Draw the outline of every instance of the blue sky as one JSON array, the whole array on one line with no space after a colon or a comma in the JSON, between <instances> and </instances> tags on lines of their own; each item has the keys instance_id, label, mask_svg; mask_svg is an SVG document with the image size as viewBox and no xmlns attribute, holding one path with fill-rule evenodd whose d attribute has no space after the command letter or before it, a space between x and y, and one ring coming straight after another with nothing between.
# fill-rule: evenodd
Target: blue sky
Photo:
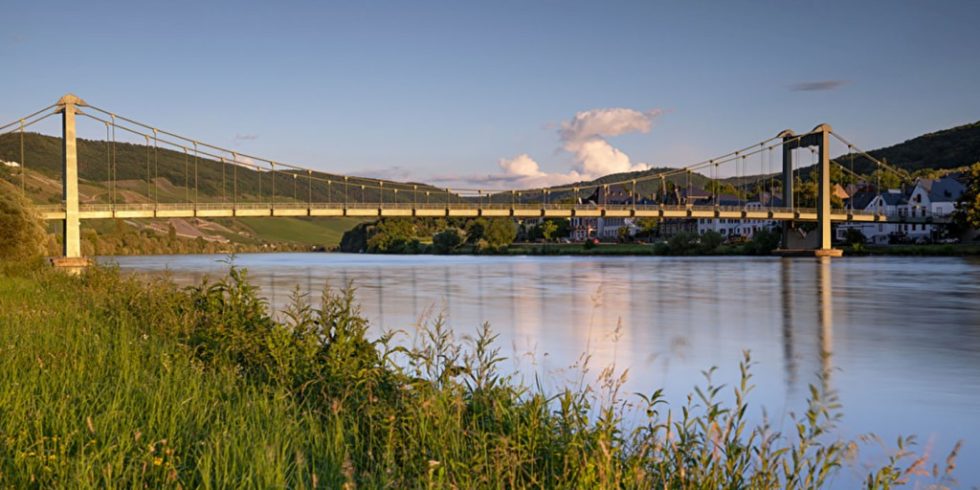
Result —
<instances>
[{"instance_id":1,"label":"blue sky","mask_svg":"<svg viewBox=\"0 0 980 490\"><path fill-rule=\"evenodd\" d=\"M761 140L785 128L805 131L824 121L866 149L891 144L927 132L980 119L980 62L976 26L980 24L980 2L510 2L47 2L6 0L2 6L0 101L0 121L7 122L72 92L97 105L166 129L248 152L329 171L451 183L491 181L524 184L554 182L628 165L681 166Z\"/></svg>"}]
</instances>

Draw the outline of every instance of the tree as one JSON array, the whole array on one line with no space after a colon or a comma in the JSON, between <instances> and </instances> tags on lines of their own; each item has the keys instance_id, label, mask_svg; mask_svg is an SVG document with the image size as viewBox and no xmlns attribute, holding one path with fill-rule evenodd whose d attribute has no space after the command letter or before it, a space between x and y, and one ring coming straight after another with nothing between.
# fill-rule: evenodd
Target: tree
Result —
<instances>
[{"instance_id":1,"label":"tree","mask_svg":"<svg viewBox=\"0 0 980 490\"><path fill-rule=\"evenodd\" d=\"M494 248L499 248L511 244L516 237L517 232L516 225L511 219L494 219L490 221L484 232L484 238L487 242L488 246Z\"/></svg>"},{"instance_id":2,"label":"tree","mask_svg":"<svg viewBox=\"0 0 980 490\"><path fill-rule=\"evenodd\" d=\"M41 222L35 213L31 204L16 187L0 179L0 237L0 261L7 262L21 262L37 258L44 254L47 237Z\"/></svg>"},{"instance_id":3,"label":"tree","mask_svg":"<svg viewBox=\"0 0 980 490\"><path fill-rule=\"evenodd\" d=\"M631 236L630 235L630 230L628 226L621 226L617 231L617 235L618 241L622 242L626 242L630 240Z\"/></svg>"},{"instance_id":4,"label":"tree","mask_svg":"<svg viewBox=\"0 0 980 490\"><path fill-rule=\"evenodd\" d=\"M700 236L700 249L702 253L712 253L720 246L723 241L722 235L716 231L712 230L709 230Z\"/></svg>"},{"instance_id":5,"label":"tree","mask_svg":"<svg viewBox=\"0 0 980 490\"><path fill-rule=\"evenodd\" d=\"M768 255L779 246L781 239L781 231L764 228L755 232L752 238L745 246L748 253L760 255Z\"/></svg>"},{"instance_id":6,"label":"tree","mask_svg":"<svg viewBox=\"0 0 980 490\"><path fill-rule=\"evenodd\" d=\"M367 241L367 251L374 253L402 253L407 251L411 251L409 246L414 238L414 228L412 222L406 219L388 219L379 222L374 228L373 233Z\"/></svg>"},{"instance_id":7,"label":"tree","mask_svg":"<svg viewBox=\"0 0 980 490\"><path fill-rule=\"evenodd\" d=\"M851 245L860 244L865 244L867 239L866 238L862 231L856 228L848 228L845 232L844 240L847 244Z\"/></svg>"},{"instance_id":8,"label":"tree","mask_svg":"<svg viewBox=\"0 0 980 490\"><path fill-rule=\"evenodd\" d=\"M659 224L659 220L657 218L647 217L637 219L635 223L639 230L636 236L651 238L655 233Z\"/></svg>"},{"instance_id":9,"label":"tree","mask_svg":"<svg viewBox=\"0 0 980 490\"><path fill-rule=\"evenodd\" d=\"M484 218L479 218L469 222L466 228L466 239L467 243L474 244L485 237L485 232L489 222Z\"/></svg>"},{"instance_id":10,"label":"tree","mask_svg":"<svg viewBox=\"0 0 980 490\"><path fill-rule=\"evenodd\" d=\"M672 255L687 255L692 253L695 251L698 244L698 237L696 233L682 232L676 234L670 238L667 244L667 251Z\"/></svg>"},{"instance_id":11,"label":"tree","mask_svg":"<svg viewBox=\"0 0 980 490\"><path fill-rule=\"evenodd\" d=\"M962 227L976 229L980 229L980 162L972 164L967 173L967 178L966 187L958 202L956 210L953 216L955 222Z\"/></svg>"},{"instance_id":12,"label":"tree","mask_svg":"<svg viewBox=\"0 0 980 490\"><path fill-rule=\"evenodd\" d=\"M537 226L538 230L538 234L543 240L550 241L556 237L558 229L557 225L554 221L550 220L545 220Z\"/></svg>"},{"instance_id":13,"label":"tree","mask_svg":"<svg viewBox=\"0 0 980 490\"><path fill-rule=\"evenodd\" d=\"M532 240L543 239L547 241L551 241L559 237L568 236L570 232L570 223L568 219L554 218L546 218L532 228L527 237Z\"/></svg>"},{"instance_id":14,"label":"tree","mask_svg":"<svg viewBox=\"0 0 980 490\"><path fill-rule=\"evenodd\" d=\"M451 227L443 230L437 233L433 236L433 251L438 254L448 254L455 250L463 243L463 239L460 228Z\"/></svg>"}]
</instances>

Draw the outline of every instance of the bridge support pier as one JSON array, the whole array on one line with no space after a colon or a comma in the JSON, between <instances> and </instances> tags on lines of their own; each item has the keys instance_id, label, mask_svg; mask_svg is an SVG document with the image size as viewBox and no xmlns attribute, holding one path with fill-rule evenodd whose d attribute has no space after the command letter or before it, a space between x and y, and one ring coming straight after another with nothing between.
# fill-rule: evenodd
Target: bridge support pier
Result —
<instances>
[{"instance_id":1,"label":"bridge support pier","mask_svg":"<svg viewBox=\"0 0 980 490\"><path fill-rule=\"evenodd\" d=\"M788 129L781 132L777 137L781 137L783 141L782 150L782 186L783 194L782 198L783 202L782 207L790 209L794 209L794 197L793 152L797 143L794 139L796 135L793 131ZM786 221L782 227L782 234L781 249L786 250L790 249L790 234L794 225L794 222Z\"/></svg>"},{"instance_id":2,"label":"bridge support pier","mask_svg":"<svg viewBox=\"0 0 980 490\"><path fill-rule=\"evenodd\" d=\"M55 258L51 261L55 266L75 269L86 266L89 262L81 253L77 150L75 116L78 111L77 106L87 105L83 100L71 94L67 94L58 101L59 111L62 115L63 145L63 195L65 214L65 218L63 222L63 252L62 257Z\"/></svg>"},{"instance_id":3,"label":"bridge support pier","mask_svg":"<svg viewBox=\"0 0 980 490\"><path fill-rule=\"evenodd\" d=\"M797 136L791 131L787 130L777 135L783 139L783 193L784 207L795 208L793 188L793 150L800 148L806 148L817 147L819 157L817 165L818 185L818 192L816 205L818 242L815 255L822 257L838 257L842 255L842 250L832 248L831 208L830 159L829 152L831 127L827 124L821 124L805 135ZM792 223L787 223L783 231L782 248L786 255L799 255L800 251L790 251L790 238Z\"/></svg>"}]
</instances>

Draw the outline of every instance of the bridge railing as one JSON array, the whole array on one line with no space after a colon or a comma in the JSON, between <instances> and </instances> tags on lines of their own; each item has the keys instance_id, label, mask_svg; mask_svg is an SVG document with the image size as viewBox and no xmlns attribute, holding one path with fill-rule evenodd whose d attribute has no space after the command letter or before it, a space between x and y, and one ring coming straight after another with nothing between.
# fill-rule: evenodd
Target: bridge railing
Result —
<instances>
[{"instance_id":1,"label":"bridge railing","mask_svg":"<svg viewBox=\"0 0 980 490\"><path fill-rule=\"evenodd\" d=\"M626 212L632 211L684 213L711 214L718 212L729 213L816 214L816 208L776 208L748 206L673 205L649 204L634 205L628 204L609 204L605 205L591 204L533 203L469 202L465 201L453 203L423 203L401 202L370 203L316 202L252 202L162 203L121 203L117 204L99 203L80 204L79 209L83 212L138 212L207 210L271 210L324 209L368 209L441 210L445 209L468 210L521 210L528 211L551 210L613 211ZM881 214L890 221L909 223L942 223L948 221L949 216L939 214L913 217ZM832 209L832 213L839 215L872 216L880 214L873 210ZM55 213L64 212L63 204L46 204L35 206L41 213Z\"/></svg>"},{"instance_id":2,"label":"bridge railing","mask_svg":"<svg viewBox=\"0 0 980 490\"><path fill-rule=\"evenodd\" d=\"M369 209L373 208L396 209L492 209L507 210L511 209L530 210L597 210L626 211L634 210L682 212L686 211L703 212L713 212L792 213L795 209L739 206L671 205L647 204L638 205L620 204L595 205L591 204L537 203L478 203L474 202L438 203L389 202L383 203L303 202L241 202L237 203L225 202L209 202L207 203L121 203L117 204L97 203L80 204L79 209L86 212L139 211L212 210L241 209L245 210L266 209L331 209L346 208ZM64 206L60 204L36 205L40 212L64 212ZM816 213L815 208L796 208L795 211L801 213ZM873 211L854 210L852 214L874 214Z\"/></svg>"}]
</instances>

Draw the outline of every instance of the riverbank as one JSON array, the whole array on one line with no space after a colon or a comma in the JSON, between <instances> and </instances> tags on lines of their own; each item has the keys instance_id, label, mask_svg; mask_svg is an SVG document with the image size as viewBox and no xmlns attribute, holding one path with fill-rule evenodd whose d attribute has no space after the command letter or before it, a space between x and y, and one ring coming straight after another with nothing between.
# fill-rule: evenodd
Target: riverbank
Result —
<instances>
[{"instance_id":1,"label":"riverbank","mask_svg":"<svg viewBox=\"0 0 980 490\"><path fill-rule=\"evenodd\" d=\"M861 246L857 247L851 246L844 247L844 253L848 256L980 256L980 243L953 244L892 245L882 246Z\"/></svg>"},{"instance_id":2,"label":"riverbank","mask_svg":"<svg viewBox=\"0 0 980 490\"><path fill-rule=\"evenodd\" d=\"M745 245L721 245L709 252L691 248L683 252L673 252L669 248L655 244L623 243L602 243L591 246L581 243L544 243L532 244L523 243L511 245L496 251L480 251L464 248L459 249L455 254L543 255L617 256L668 256L685 255L714 256L718 255L743 256L770 255L766 253L759 253L753 249L747 249ZM980 256L980 244L927 244L917 245L861 246L860 247L842 246L845 256Z\"/></svg>"},{"instance_id":3,"label":"riverbank","mask_svg":"<svg viewBox=\"0 0 980 490\"><path fill-rule=\"evenodd\" d=\"M282 321L272 317L244 271L234 270L219 283L184 290L164 281L144 282L98 266L74 278L46 268L0 272L0 401L0 486L39 486L326 487L495 487L504 481L510 487L679 488L709 486L818 487L834 475L850 443L829 438L836 411L833 394L816 389L800 426L803 439L748 425L744 417L751 377L747 358L734 405L723 402L710 385L697 393L687 412L668 411L658 390L645 397L617 395L618 373L604 373L606 389L569 389L551 395L519 384L496 369L501 360L489 329L462 345L438 322L423 328L418 345L399 354L403 362L393 363L394 347L389 338L370 339L351 292L330 291L316 310L298 297ZM913 460L909 458L873 472L878 486L897 479ZM638 405L640 420L633 430L624 429L625 400Z\"/></svg>"}]
</instances>

